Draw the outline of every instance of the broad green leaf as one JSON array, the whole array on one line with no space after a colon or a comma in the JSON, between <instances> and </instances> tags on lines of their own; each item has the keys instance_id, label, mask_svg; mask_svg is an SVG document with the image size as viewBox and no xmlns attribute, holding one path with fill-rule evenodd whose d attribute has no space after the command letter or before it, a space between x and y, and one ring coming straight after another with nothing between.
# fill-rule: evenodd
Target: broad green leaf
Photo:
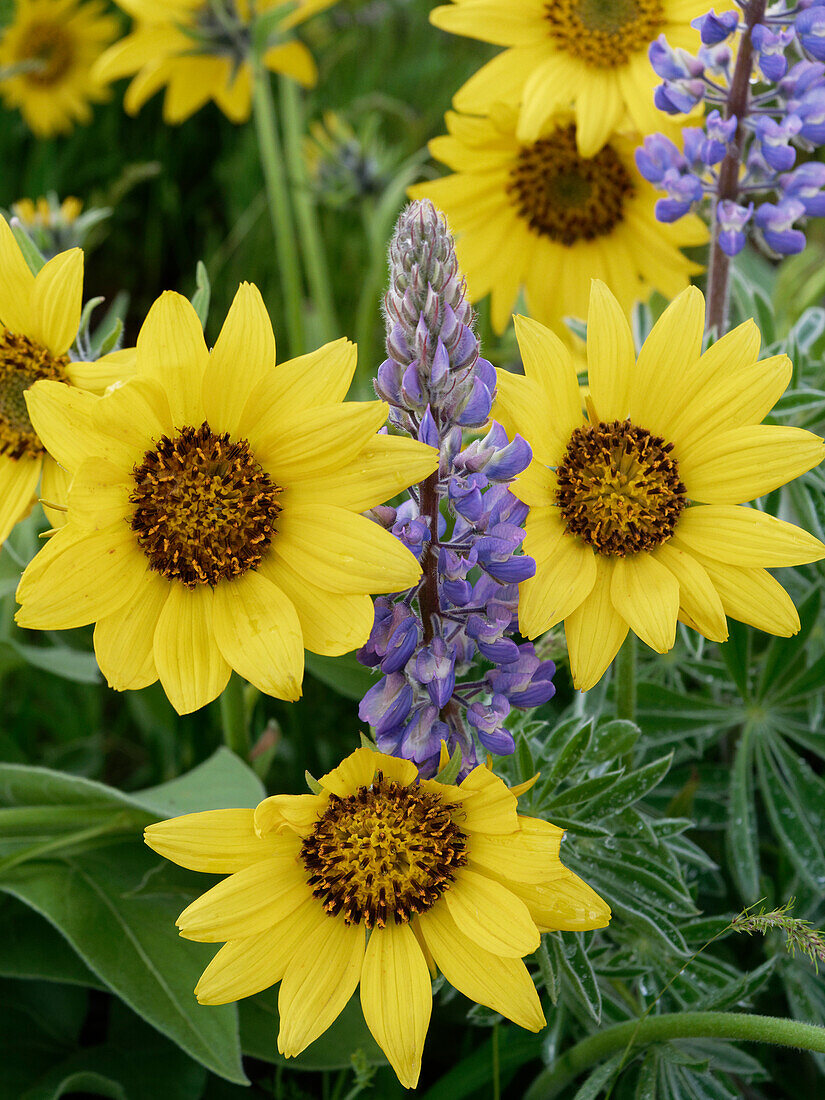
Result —
<instances>
[{"instance_id":1,"label":"broad green leaf","mask_svg":"<svg viewBox=\"0 0 825 1100\"><path fill-rule=\"evenodd\" d=\"M0 648L5 649L9 654L34 667L70 681L89 684L100 683L102 678L94 654L88 653L65 646L36 646L18 642L13 637L0 640Z\"/></svg>"},{"instance_id":2,"label":"broad green leaf","mask_svg":"<svg viewBox=\"0 0 825 1100\"><path fill-rule=\"evenodd\" d=\"M36 911L62 933L88 968L135 1012L211 1071L231 1081L244 1083L235 1009L231 1006L204 1008L198 1005L191 991L215 950L207 945L183 940L177 934L174 921L200 884L197 877L158 859L143 845L126 841L98 851L84 853L82 858L23 864L9 870L0 881L0 888Z\"/></svg>"},{"instance_id":3,"label":"broad green leaf","mask_svg":"<svg viewBox=\"0 0 825 1100\"><path fill-rule=\"evenodd\" d=\"M26 906L8 895L0 895L0 976L30 980L37 979L101 989L106 988L72 949L67 942L52 926Z\"/></svg>"}]
</instances>

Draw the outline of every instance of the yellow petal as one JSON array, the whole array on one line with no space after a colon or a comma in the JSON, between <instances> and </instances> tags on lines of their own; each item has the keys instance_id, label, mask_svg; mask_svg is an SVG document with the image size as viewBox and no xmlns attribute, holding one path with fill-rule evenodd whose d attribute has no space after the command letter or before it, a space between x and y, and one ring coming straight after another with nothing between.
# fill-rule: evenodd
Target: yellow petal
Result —
<instances>
[{"instance_id":1,"label":"yellow petal","mask_svg":"<svg viewBox=\"0 0 825 1100\"><path fill-rule=\"evenodd\" d=\"M165 291L153 304L142 326L137 339L137 366L140 375L158 382L166 392L175 427L199 426L205 418L202 400L202 383L208 357L200 321L190 302L181 295L171 291Z\"/></svg>"},{"instance_id":2,"label":"yellow petal","mask_svg":"<svg viewBox=\"0 0 825 1100\"><path fill-rule=\"evenodd\" d=\"M80 465L71 483L68 496L68 505L71 522L89 531L98 530L121 521L127 524L133 511L128 498L134 482L130 485L128 475L106 460L94 458L87 460Z\"/></svg>"},{"instance_id":3,"label":"yellow petal","mask_svg":"<svg viewBox=\"0 0 825 1100\"><path fill-rule=\"evenodd\" d=\"M422 1054L432 1008L432 991L429 973L423 953L410 926L390 921L384 929L373 929L366 951L361 978L360 995L365 1021L376 1041L384 1052L404 1088L413 1089L418 1083Z\"/></svg>"},{"instance_id":4,"label":"yellow petal","mask_svg":"<svg viewBox=\"0 0 825 1100\"><path fill-rule=\"evenodd\" d=\"M190 589L176 581L170 585L169 593L160 615L154 638L154 659L160 681L170 701L180 715L196 711L217 697L224 690L232 669L221 654L215 642L213 626L213 591L205 585Z\"/></svg>"},{"instance_id":5,"label":"yellow petal","mask_svg":"<svg viewBox=\"0 0 825 1100\"><path fill-rule=\"evenodd\" d=\"M679 583L672 573L649 554L641 552L634 555L618 559L613 571L610 593L613 605L630 627L645 643L658 652L663 653L671 649L674 643L679 603Z\"/></svg>"},{"instance_id":6,"label":"yellow petal","mask_svg":"<svg viewBox=\"0 0 825 1100\"><path fill-rule=\"evenodd\" d=\"M547 466L557 466L569 441L569 432L565 433L554 421L555 408L550 394L544 392L539 384L533 379L522 377L499 370L497 382L497 397L490 417L501 423L511 440L518 433L530 443L535 459Z\"/></svg>"},{"instance_id":7,"label":"yellow petal","mask_svg":"<svg viewBox=\"0 0 825 1100\"><path fill-rule=\"evenodd\" d=\"M357 987L361 975L364 952L365 931L362 925L349 925L341 918L325 915L325 919L302 940L288 965L280 988L278 1005L280 1018L278 1051L287 1057L296 1056L334 1022Z\"/></svg>"},{"instance_id":8,"label":"yellow petal","mask_svg":"<svg viewBox=\"0 0 825 1100\"><path fill-rule=\"evenodd\" d=\"M331 504L357 512L362 512L389 499L404 489L423 480L438 467L439 456L436 449L405 437L376 435L350 463L297 484L289 489L293 498L301 504Z\"/></svg>"},{"instance_id":9,"label":"yellow petal","mask_svg":"<svg viewBox=\"0 0 825 1100\"><path fill-rule=\"evenodd\" d=\"M127 382L117 387L91 406L90 414L93 426L107 437L103 449L96 452L131 471L134 466L142 461L147 451L154 449L156 443L162 435L174 435L173 420L167 395L157 381L142 377L135 377Z\"/></svg>"},{"instance_id":10,"label":"yellow petal","mask_svg":"<svg viewBox=\"0 0 825 1100\"><path fill-rule=\"evenodd\" d=\"M103 394L109 386L132 378L136 370L136 348L124 348L100 358L94 362L71 362L67 368L67 373L72 385L89 391L99 396Z\"/></svg>"},{"instance_id":11,"label":"yellow petal","mask_svg":"<svg viewBox=\"0 0 825 1100\"><path fill-rule=\"evenodd\" d=\"M667 428L667 414L672 388L687 371L694 367L700 356L704 323L704 298L697 288L690 286L671 303L656 323L640 350L634 383L630 395L630 416L634 423L656 433L662 433Z\"/></svg>"},{"instance_id":12,"label":"yellow petal","mask_svg":"<svg viewBox=\"0 0 825 1100\"><path fill-rule=\"evenodd\" d=\"M480 867L501 877L505 882L511 879L524 882L542 882L547 876L548 870L558 864L560 846L564 831L548 822L519 815L518 819L519 831L511 835L495 836L478 833L469 838L467 851L470 864Z\"/></svg>"},{"instance_id":13,"label":"yellow petal","mask_svg":"<svg viewBox=\"0 0 825 1100\"><path fill-rule=\"evenodd\" d=\"M170 582L149 569L135 594L118 610L98 620L93 634L96 658L109 687L119 691L140 689L154 683L158 678L154 657L154 636L159 619L170 590Z\"/></svg>"},{"instance_id":14,"label":"yellow petal","mask_svg":"<svg viewBox=\"0 0 825 1100\"><path fill-rule=\"evenodd\" d=\"M538 948L540 940L535 924L523 903L503 885L484 874L465 867L456 872L455 881L444 894L446 906L459 929L479 946L495 955L516 958L532 953Z\"/></svg>"},{"instance_id":15,"label":"yellow petal","mask_svg":"<svg viewBox=\"0 0 825 1100\"><path fill-rule=\"evenodd\" d=\"M699 561L707 572L720 597L726 614L732 618L772 634L788 638L797 633L800 627L798 614L791 598L781 585L764 569L742 568L700 557Z\"/></svg>"},{"instance_id":16,"label":"yellow petal","mask_svg":"<svg viewBox=\"0 0 825 1100\"><path fill-rule=\"evenodd\" d=\"M292 851L281 850L230 875L193 902L181 913L176 922L182 936L201 942L216 942L255 935L264 931L296 909L310 894L306 872L297 859L298 841L296 837Z\"/></svg>"},{"instance_id":17,"label":"yellow petal","mask_svg":"<svg viewBox=\"0 0 825 1100\"><path fill-rule=\"evenodd\" d=\"M674 546L672 540L655 549L653 556L673 574L679 584L680 614L685 613L693 626L705 637L718 642L725 642L728 637L727 621L721 600L706 571L692 555Z\"/></svg>"},{"instance_id":18,"label":"yellow petal","mask_svg":"<svg viewBox=\"0 0 825 1100\"><path fill-rule=\"evenodd\" d=\"M528 467L516 478L511 486L511 491L521 500L532 508L540 508L551 507L555 499L557 484L555 473L547 468L547 466L533 459Z\"/></svg>"},{"instance_id":19,"label":"yellow petal","mask_svg":"<svg viewBox=\"0 0 825 1100\"><path fill-rule=\"evenodd\" d=\"M740 504L772 491L820 463L825 457L825 447L821 438L803 429L772 425L758 425L732 429L703 440L694 446L680 448L677 458L680 475L691 499L712 504Z\"/></svg>"},{"instance_id":20,"label":"yellow petal","mask_svg":"<svg viewBox=\"0 0 825 1100\"><path fill-rule=\"evenodd\" d=\"M204 59L196 58L176 57L174 70L170 75L163 106L163 120L170 125L176 125L184 121L205 104L211 98L212 88L210 82L204 79L202 68Z\"/></svg>"},{"instance_id":21,"label":"yellow petal","mask_svg":"<svg viewBox=\"0 0 825 1100\"><path fill-rule=\"evenodd\" d=\"M224 658L242 676L264 693L290 701L300 699L304 665L304 654L301 628L294 605L278 587L255 570L250 570L244 576L219 584L214 591L213 623L215 640Z\"/></svg>"},{"instance_id":22,"label":"yellow petal","mask_svg":"<svg viewBox=\"0 0 825 1100\"><path fill-rule=\"evenodd\" d=\"M527 378L537 383L544 394L552 395L554 408L553 419L554 429L567 438L581 423L581 401L577 377L569 351L558 337L549 329L532 319L517 315L514 319L516 334Z\"/></svg>"},{"instance_id":23,"label":"yellow petal","mask_svg":"<svg viewBox=\"0 0 825 1100\"><path fill-rule=\"evenodd\" d=\"M280 981L290 960L307 932L325 915L314 898L309 898L276 924L255 936L231 940L219 950L202 975L195 988L195 993L199 1003L213 1005L229 1003L261 991Z\"/></svg>"},{"instance_id":24,"label":"yellow petal","mask_svg":"<svg viewBox=\"0 0 825 1100\"><path fill-rule=\"evenodd\" d=\"M285 486L314 479L320 473L332 473L354 460L386 421L388 406L382 402L349 402L302 413L293 420L285 421L281 411L274 407L269 418L262 419L248 437L256 457L278 485Z\"/></svg>"},{"instance_id":25,"label":"yellow petal","mask_svg":"<svg viewBox=\"0 0 825 1100\"><path fill-rule=\"evenodd\" d=\"M430 22L441 29L457 35L462 35L503 46L531 45L544 30L541 19L541 8L535 3L502 3L495 0L465 0L459 4L436 7L430 11Z\"/></svg>"},{"instance_id":26,"label":"yellow petal","mask_svg":"<svg viewBox=\"0 0 825 1100\"><path fill-rule=\"evenodd\" d=\"M368 595L334 593L319 587L274 553L268 555L259 568L260 573L280 588L294 605L302 631L304 648L318 654L329 656L337 656L352 652L364 644L369 636L374 620L373 602Z\"/></svg>"},{"instance_id":27,"label":"yellow petal","mask_svg":"<svg viewBox=\"0 0 825 1100\"><path fill-rule=\"evenodd\" d=\"M36 321L36 328L32 334L55 355L63 355L74 341L80 322L82 299L84 255L81 249L75 248L55 256L45 264L35 279L33 299Z\"/></svg>"},{"instance_id":28,"label":"yellow petal","mask_svg":"<svg viewBox=\"0 0 825 1100\"><path fill-rule=\"evenodd\" d=\"M290 504L285 494L284 509L278 519L279 527L270 552L275 553L297 572L311 575L327 590L344 594L402 592L416 584L421 574L421 568L411 552L387 531L368 519L332 506L318 506L310 508Z\"/></svg>"},{"instance_id":29,"label":"yellow petal","mask_svg":"<svg viewBox=\"0 0 825 1100\"><path fill-rule=\"evenodd\" d=\"M376 768L385 778L393 780L399 784L407 786L415 784L419 781L418 767L410 761L378 752ZM444 801L450 802L448 793ZM438 784L437 786L444 790L444 785ZM447 787L447 792L456 788Z\"/></svg>"},{"instance_id":30,"label":"yellow petal","mask_svg":"<svg viewBox=\"0 0 825 1100\"><path fill-rule=\"evenodd\" d=\"M363 786L369 786L372 782L381 756L368 748L364 747L356 750L347 757L334 769L320 778L319 783L323 788L340 797L347 797Z\"/></svg>"},{"instance_id":31,"label":"yellow petal","mask_svg":"<svg viewBox=\"0 0 825 1100\"><path fill-rule=\"evenodd\" d=\"M517 1024L531 1031L539 1031L546 1024L536 989L521 959L499 957L481 948L461 932L441 899L434 907L419 917L418 921L426 942L438 967L450 983L467 997L500 1013ZM507 913L501 913L501 921L507 921Z\"/></svg>"},{"instance_id":32,"label":"yellow petal","mask_svg":"<svg viewBox=\"0 0 825 1100\"><path fill-rule=\"evenodd\" d=\"M233 874L257 863L275 857L279 849L278 838L260 837L255 832L253 821L254 811L250 808L239 809L219 809L187 814L148 826L144 833L144 841L154 851L178 865L192 870L214 874Z\"/></svg>"},{"instance_id":33,"label":"yellow petal","mask_svg":"<svg viewBox=\"0 0 825 1100\"><path fill-rule=\"evenodd\" d=\"M41 487L40 491L41 501L48 501L59 504L67 505L69 488L72 480L72 476L47 455L42 461ZM64 525L67 521L67 512L47 507L44 503L43 511L52 527L56 529Z\"/></svg>"},{"instance_id":34,"label":"yellow petal","mask_svg":"<svg viewBox=\"0 0 825 1100\"><path fill-rule=\"evenodd\" d=\"M24 393L29 416L40 439L50 454L61 466L72 472L87 458L96 454L106 457L104 440L100 433L92 428L91 411L98 398L60 382L42 379Z\"/></svg>"},{"instance_id":35,"label":"yellow petal","mask_svg":"<svg viewBox=\"0 0 825 1100\"><path fill-rule=\"evenodd\" d=\"M241 124L247 121L251 113L252 91L251 65L244 61L238 69L234 71L234 63L227 58L226 62L227 74L227 80L214 90L214 97L216 102L229 119L237 124Z\"/></svg>"},{"instance_id":36,"label":"yellow petal","mask_svg":"<svg viewBox=\"0 0 825 1100\"><path fill-rule=\"evenodd\" d=\"M512 834L518 831L517 799L503 781L479 764L458 786L463 795L470 794L464 805L464 817L461 826L471 832L480 832L498 835Z\"/></svg>"},{"instance_id":37,"label":"yellow petal","mask_svg":"<svg viewBox=\"0 0 825 1100\"><path fill-rule=\"evenodd\" d=\"M825 544L801 528L753 508L728 505L691 506L684 511L679 519L676 529L680 541L706 557L746 568L793 566L818 561L825 556Z\"/></svg>"},{"instance_id":38,"label":"yellow petal","mask_svg":"<svg viewBox=\"0 0 825 1100\"><path fill-rule=\"evenodd\" d=\"M274 371L276 351L275 340L270 319L259 290L254 284L244 282L239 287L209 358L203 381L204 405L206 417L213 431L229 433L234 437L250 392L258 383Z\"/></svg>"},{"instance_id":39,"label":"yellow petal","mask_svg":"<svg viewBox=\"0 0 825 1100\"><path fill-rule=\"evenodd\" d=\"M30 567L33 579L28 584L25 572L18 590L18 599L23 605L15 617L19 625L32 629L55 630L87 625L118 610L136 594L146 580L147 562L127 524L111 526L96 532L77 530L69 523L50 539L48 563L42 571L36 566L37 557Z\"/></svg>"},{"instance_id":40,"label":"yellow petal","mask_svg":"<svg viewBox=\"0 0 825 1100\"><path fill-rule=\"evenodd\" d=\"M547 558L536 559L536 575L520 584L518 613L520 630L529 638L537 637L568 616L587 599L593 589L597 577L596 556L591 548L580 539L564 532ZM526 553L533 552L525 545ZM557 519L558 526L564 526Z\"/></svg>"},{"instance_id":41,"label":"yellow petal","mask_svg":"<svg viewBox=\"0 0 825 1100\"><path fill-rule=\"evenodd\" d=\"M34 284L35 279L26 262L7 222L0 215L0 323L12 332L24 334L30 331L36 320L36 313L33 303Z\"/></svg>"},{"instance_id":42,"label":"yellow petal","mask_svg":"<svg viewBox=\"0 0 825 1100\"><path fill-rule=\"evenodd\" d=\"M300 412L323 406L333 405L343 401L350 386L356 368L357 354L355 345L343 338L327 344L315 351L283 363L260 380L249 395L238 426L238 435L250 438L258 433L260 422L271 419L276 432L280 419L296 417Z\"/></svg>"},{"instance_id":43,"label":"yellow petal","mask_svg":"<svg viewBox=\"0 0 825 1100\"><path fill-rule=\"evenodd\" d=\"M43 465L42 457L13 459L3 454L0 458L0 546L4 542L15 525L28 514L35 501L36 489Z\"/></svg>"},{"instance_id":44,"label":"yellow petal","mask_svg":"<svg viewBox=\"0 0 825 1100\"><path fill-rule=\"evenodd\" d=\"M263 63L270 71L282 74L296 81L304 87L312 87L317 79L317 69L313 58L306 46L302 42L293 41L270 47L264 54Z\"/></svg>"},{"instance_id":45,"label":"yellow petal","mask_svg":"<svg viewBox=\"0 0 825 1100\"><path fill-rule=\"evenodd\" d=\"M531 884L516 882L509 884L511 889L523 901L540 931L582 931L605 927L609 922L612 913L606 902L585 882L566 868L562 868L562 874L545 883Z\"/></svg>"},{"instance_id":46,"label":"yellow petal","mask_svg":"<svg viewBox=\"0 0 825 1100\"><path fill-rule=\"evenodd\" d=\"M634 375L636 358L633 339L627 319L617 300L602 281L594 279L591 284L590 302L587 323L587 345L588 379L590 390L599 419L603 421L621 420L626 418L629 412L631 384Z\"/></svg>"},{"instance_id":47,"label":"yellow petal","mask_svg":"<svg viewBox=\"0 0 825 1100\"><path fill-rule=\"evenodd\" d=\"M264 799L254 810L254 827L257 834L263 837L271 833L288 829L303 836L310 832L326 807L328 801L327 797L309 794L300 795L277 795Z\"/></svg>"},{"instance_id":48,"label":"yellow petal","mask_svg":"<svg viewBox=\"0 0 825 1100\"><path fill-rule=\"evenodd\" d=\"M592 68L588 80L583 81L576 97L576 134L579 153L584 157L594 157L605 144L611 135L620 125L625 109L616 74L610 69Z\"/></svg>"},{"instance_id":49,"label":"yellow petal","mask_svg":"<svg viewBox=\"0 0 825 1100\"><path fill-rule=\"evenodd\" d=\"M587 690L597 683L616 655L627 633L627 623L614 609L610 596L610 587L612 567L608 560L596 555L597 577L591 593L583 603L565 619L564 625L574 685L579 690Z\"/></svg>"}]
</instances>

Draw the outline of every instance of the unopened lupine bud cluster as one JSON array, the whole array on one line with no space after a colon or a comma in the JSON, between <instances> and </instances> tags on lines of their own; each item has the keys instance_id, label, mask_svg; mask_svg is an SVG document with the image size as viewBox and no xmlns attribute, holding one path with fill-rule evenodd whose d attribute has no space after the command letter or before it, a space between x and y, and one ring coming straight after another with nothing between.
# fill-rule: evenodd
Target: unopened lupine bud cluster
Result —
<instances>
[{"instance_id":1,"label":"unopened lupine bud cluster","mask_svg":"<svg viewBox=\"0 0 825 1100\"><path fill-rule=\"evenodd\" d=\"M635 156L640 173L667 195L656 204L659 221L673 222L707 199L715 206L719 246L730 257L743 249L749 224L773 253L794 254L805 248L805 236L798 223L809 216L825 215L825 165L816 161L799 164L799 156L825 143L825 0L802 0L796 5L758 3L752 0L740 4L741 10L709 13L693 21L703 41L697 56L670 46L663 35L649 47L650 62L664 83L655 90L655 105L672 115L690 112L702 101L710 108L702 126L683 129L684 150L660 133L648 136ZM741 50L750 53L750 73L742 102L736 102L733 74ZM734 176L734 194L720 194L721 163L733 152L741 166Z\"/></svg>"},{"instance_id":2,"label":"unopened lupine bud cluster","mask_svg":"<svg viewBox=\"0 0 825 1100\"><path fill-rule=\"evenodd\" d=\"M527 508L508 491L509 482L531 462L530 446L518 435L511 441L497 423L464 447L464 429L481 429L488 421L496 385L496 369L479 355L474 319L447 226L431 202L414 202L401 214L390 249L390 285L385 301L388 358L379 369L376 390L391 406L391 424L441 451L439 471L410 491L410 498L397 508L381 507L371 513L418 556L424 578L415 590L376 600L374 629L358 658L382 674L361 702L359 714L374 729L379 749L414 761L425 776L436 772L442 739L452 752L461 747L463 775L478 763L478 747L502 755L513 751L514 739L504 723L512 707L535 707L553 696L553 662L539 660L532 644L516 644L518 583L534 574L534 560L520 553Z\"/></svg>"}]
</instances>

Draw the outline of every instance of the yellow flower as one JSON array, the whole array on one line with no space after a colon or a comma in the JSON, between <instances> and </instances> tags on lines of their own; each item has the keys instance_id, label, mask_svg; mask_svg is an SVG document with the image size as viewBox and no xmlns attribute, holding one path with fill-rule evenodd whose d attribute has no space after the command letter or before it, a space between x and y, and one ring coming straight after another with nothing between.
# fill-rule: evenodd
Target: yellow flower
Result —
<instances>
[{"instance_id":1,"label":"yellow flower","mask_svg":"<svg viewBox=\"0 0 825 1100\"><path fill-rule=\"evenodd\" d=\"M229 119L239 124L250 118L252 85L250 26L252 4L247 0L228 0L217 8L208 0L115 0L136 21L132 32L109 49L94 68L98 78L109 81L133 75L123 101L127 112L135 115L148 99L166 85L162 118L169 124L180 124L212 99ZM337 0L299 0L295 10L287 13L271 31L282 39L265 51L262 62L269 70L286 75L306 86L314 85L318 74L311 54L301 42L283 38L296 25L333 4ZM256 0L255 11L259 16L278 7L284 0Z\"/></svg>"},{"instance_id":2,"label":"yellow flower","mask_svg":"<svg viewBox=\"0 0 825 1100\"><path fill-rule=\"evenodd\" d=\"M67 353L76 336L81 314L83 277L83 252L77 248L58 254L43 267L36 277L32 274L6 221L0 217L0 544L4 542L14 525L29 512L42 473L41 494L44 500L59 503L65 497L67 478L46 451L28 416L23 393L39 379L51 379L54 386L71 396L83 391L98 393L130 372L133 350L115 353L92 363L72 362ZM53 522L61 522L61 513L46 510Z\"/></svg>"},{"instance_id":3,"label":"yellow flower","mask_svg":"<svg viewBox=\"0 0 825 1100\"><path fill-rule=\"evenodd\" d=\"M23 198L12 204L11 211L28 229L63 229L72 225L81 213L83 204L81 200L73 196L68 196L59 204L56 198L40 196L34 201L29 198Z\"/></svg>"},{"instance_id":4,"label":"yellow flower","mask_svg":"<svg viewBox=\"0 0 825 1100\"><path fill-rule=\"evenodd\" d=\"M654 212L657 193L639 174L633 158L634 141L614 133L594 157L584 158L576 151L576 127L569 114L557 115L534 142L520 142L515 135L515 113L502 107L487 119L447 113L448 134L430 142L431 154L451 167L456 174L410 188L412 198L428 197L446 213L452 231L458 235L457 253L473 302L491 293L492 322L497 331L505 329L521 286L525 289L530 314L547 324L557 326L563 316L585 317L590 276L603 279L627 310L654 289L671 298L687 286L689 274L702 270L682 256L678 246L705 243L708 231L698 216L690 215L671 225L657 223Z\"/></svg>"},{"instance_id":5,"label":"yellow flower","mask_svg":"<svg viewBox=\"0 0 825 1100\"><path fill-rule=\"evenodd\" d=\"M582 690L593 686L606 670L630 629L658 653L674 645L677 618L714 641L727 639L726 615L776 635L790 636L799 630L799 618L790 597L765 568L804 564L825 557L825 545L803 530L754 508L737 506L773 490L823 461L823 440L804 429L760 423L787 387L793 367L782 354L757 362L761 335L752 321L745 322L701 354L705 299L695 287L688 288L663 312L636 358L627 318L605 286L594 279L588 316L587 351L589 381L588 420L582 416L577 378L568 352L555 336L534 320L515 318L526 378L498 372L498 403L492 414L510 432L520 432L533 445L534 461L513 485L513 492L530 507L523 548L536 560L536 575L520 586L519 627L533 638L563 620L574 682Z\"/></svg>"},{"instance_id":6,"label":"yellow flower","mask_svg":"<svg viewBox=\"0 0 825 1100\"><path fill-rule=\"evenodd\" d=\"M689 21L708 10L703 0L478 0L453 0L452 4L435 8L429 17L435 25L450 32L509 47L481 68L456 94L453 103L458 110L485 114L497 102L521 106L518 127L520 141L537 141L552 115L574 103L579 152L592 157L617 129L630 129L645 134L661 129L668 117L653 106L653 91L660 81L647 58L649 44L664 32L670 45L696 51L701 41ZM732 5L721 0L720 10Z\"/></svg>"},{"instance_id":7,"label":"yellow flower","mask_svg":"<svg viewBox=\"0 0 825 1100\"><path fill-rule=\"evenodd\" d=\"M91 74L92 64L118 34L118 21L106 13L106 5L95 0L16 0L13 19L0 38L0 69L11 75L0 76L0 96L7 107L19 108L27 124L36 135L46 137L70 131L75 122L86 124L91 120L90 103L103 101L106 97L105 81Z\"/></svg>"},{"instance_id":8,"label":"yellow flower","mask_svg":"<svg viewBox=\"0 0 825 1100\"><path fill-rule=\"evenodd\" d=\"M152 849L186 868L229 876L185 909L177 921L182 936L202 942L226 942L204 972L194 992L202 1004L222 1004L254 994L280 981L278 1050L287 1057L296 1056L333 1023L359 985L365 1021L405 1087L416 1087L432 1003L431 978L438 968L455 988L533 1032L546 1024L539 999L522 957L537 950L543 930L603 928L611 917L607 904L558 859L563 830L542 820L517 815L517 796L482 765L457 786L419 778L414 764L361 747L320 780L321 794L273 796L252 809L218 810L176 818L146 828L145 840Z\"/></svg>"},{"instance_id":9,"label":"yellow flower","mask_svg":"<svg viewBox=\"0 0 825 1100\"><path fill-rule=\"evenodd\" d=\"M300 697L304 647L330 656L356 649L369 635L374 615L369 593L403 591L418 581L421 569L412 554L391 534L359 513L426 477L437 466L437 451L410 439L375 434L387 418L383 402L343 403L355 370L356 348L344 339L276 367L273 329L257 287L242 283L212 353L208 352L196 313L187 299L168 291L155 302L137 338L136 377L99 399L53 382L41 382L27 396L29 412L50 453L72 474L66 523L27 568L18 587L21 626L57 630L96 622L94 641L98 662L110 685L119 690L141 688L159 679L179 714L197 710L222 692L233 668L263 691L289 700Z\"/></svg>"}]
</instances>

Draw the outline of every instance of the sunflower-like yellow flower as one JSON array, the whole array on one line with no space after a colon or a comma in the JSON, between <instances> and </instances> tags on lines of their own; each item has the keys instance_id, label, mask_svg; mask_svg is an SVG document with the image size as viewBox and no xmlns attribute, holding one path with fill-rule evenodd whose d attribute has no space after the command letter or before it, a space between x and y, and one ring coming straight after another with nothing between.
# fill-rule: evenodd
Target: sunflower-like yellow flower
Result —
<instances>
[{"instance_id":1,"label":"sunflower-like yellow flower","mask_svg":"<svg viewBox=\"0 0 825 1100\"><path fill-rule=\"evenodd\" d=\"M636 357L628 322L618 302L601 282L593 281L587 330L588 416L583 418L578 382L569 354L558 338L534 320L515 318L526 377L498 372L498 402L492 414L510 432L519 432L531 443L535 460L515 482L512 491L530 507L523 548L536 560L536 574L519 588L519 624L526 636L536 637L563 620L575 686L586 690L599 680L631 629L654 650L666 653L674 644L677 618L715 642L727 640L726 615L779 636L796 634L800 621L790 597L765 568L809 563L825 556L825 545L800 528L743 504L771 491L818 464L825 456L824 440L800 428L760 424L790 382L792 366L786 355L757 361L761 336L751 320L739 326L701 354L705 301L697 288L688 288L664 311Z\"/></svg>"},{"instance_id":2,"label":"sunflower-like yellow flower","mask_svg":"<svg viewBox=\"0 0 825 1100\"><path fill-rule=\"evenodd\" d=\"M71 361L67 353L76 336L81 314L83 281L83 252L77 248L57 254L34 277L6 221L0 216L0 545L31 506L39 480L44 501L59 502L66 496L67 477L48 454L28 415L23 393L39 379L48 379L72 396L86 390L97 394L132 371L133 349L114 353L93 363ZM61 513L46 510L53 522L61 522Z\"/></svg>"},{"instance_id":3,"label":"sunflower-like yellow flower","mask_svg":"<svg viewBox=\"0 0 825 1100\"><path fill-rule=\"evenodd\" d=\"M118 34L118 23L106 10L106 4L93 0L15 0L12 20L0 37L0 69L6 72L0 79L0 95L6 107L19 108L29 128L37 135L43 137L69 132L75 122L86 124L91 120L91 103L103 101L107 97L106 81L91 73L92 65Z\"/></svg>"},{"instance_id":4,"label":"sunflower-like yellow flower","mask_svg":"<svg viewBox=\"0 0 825 1100\"><path fill-rule=\"evenodd\" d=\"M531 314L545 324L558 326L563 316L585 317L591 275L603 279L628 311L635 301L647 299L654 288L671 298L687 286L690 274L702 270L683 256L678 247L705 243L708 233L701 219L692 214L669 226L658 223L654 211L657 193L635 168L633 140L615 133L593 157L583 157L576 148L576 125L569 112L555 116L537 141L521 142L515 135L515 111L501 107L485 118L446 114L449 134L430 141L431 154L451 167L455 174L410 188L412 198L430 198L447 216L451 229L457 236L457 253L473 302L490 293L493 326L500 332L506 327L520 289L524 288Z\"/></svg>"},{"instance_id":5,"label":"sunflower-like yellow flower","mask_svg":"<svg viewBox=\"0 0 825 1100\"><path fill-rule=\"evenodd\" d=\"M136 114L145 102L165 86L163 117L168 124L180 124L212 99L232 122L243 123L250 117L252 96L251 27L253 15L260 16L282 5L284 0L222 0L218 4L207 0L115 0L135 20L132 32L109 49L100 59L94 70L98 78L109 81L132 75L123 103L128 114ZM263 54L263 63L268 70L290 77L306 87L312 86L318 77L315 62L303 42L286 38L293 28L337 0L298 0L296 7L286 6L284 16L271 31L279 40Z\"/></svg>"},{"instance_id":6,"label":"sunflower-like yellow flower","mask_svg":"<svg viewBox=\"0 0 825 1100\"><path fill-rule=\"evenodd\" d=\"M689 22L707 11L705 0L482 0L453 0L452 4L435 8L429 17L435 25L447 31L508 47L474 74L453 98L457 110L484 114L499 101L520 107L518 129L520 141L537 141L552 114L574 103L579 152L586 157L594 156L616 130L627 129L646 134L661 129L668 116L654 108L653 93L659 80L648 60L648 45L663 32L671 45L695 52L701 41ZM731 5L725 0L716 5L720 10Z\"/></svg>"},{"instance_id":7,"label":"sunflower-like yellow flower","mask_svg":"<svg viewBox=\"0 0 825 1100\"><path fill-rule=\"evenodd\" d=\"M438 464L437 450L409 439L375 434L387 418L383 402L343 403L355 370L356 348L344 339L275 367L275 339L258 288L242 283L211 354L193 306L180 295L168 291L154 303L138 336L134 379L98 398L46 380L26 394L30 416L51 455L72 475L66 522L26 569L18 589L18 622L27 628L60 629L95 623L94 644L99 664L111 687L124 691L160 681L179 714L197 710L222 692L233 668L264 692L289 700L300 697L304 648L335 656L359 647L369 635L374 615L369 593L402 591L417 583L421 570L414 556L391 534L359 513L426 477Z\"/></svg>"},{"instance_id":8,"label":"sunflower-like yellow flower","mask_svg":"<svg viewBox=\"0 0 825 1100\"><path fill-rule=\"evenodd\" d=\"M416 1087L432 1004L431 978L438 968L455 988L533 1032L546 1024L537 993L522 958L538 948L542 931L603 928L611 918L607 903L558 859L563 830L542 820L518 815L516 794L484 767L475 768L459 786L419 778L414 764L361 747L320 780L321 794L273 796L252 809L228 809L188 815L147 827L144 839L153 850L186 868L229 876L189 906L177 920L181 935L197 941L226 942L204 972L194 991L202 1004L222 1004L246 997L280 981L278 1050L287 1057L296 1056L332 1024L359 985L364 1018L405 1088Z\"/></svg>"}]
</instances>

